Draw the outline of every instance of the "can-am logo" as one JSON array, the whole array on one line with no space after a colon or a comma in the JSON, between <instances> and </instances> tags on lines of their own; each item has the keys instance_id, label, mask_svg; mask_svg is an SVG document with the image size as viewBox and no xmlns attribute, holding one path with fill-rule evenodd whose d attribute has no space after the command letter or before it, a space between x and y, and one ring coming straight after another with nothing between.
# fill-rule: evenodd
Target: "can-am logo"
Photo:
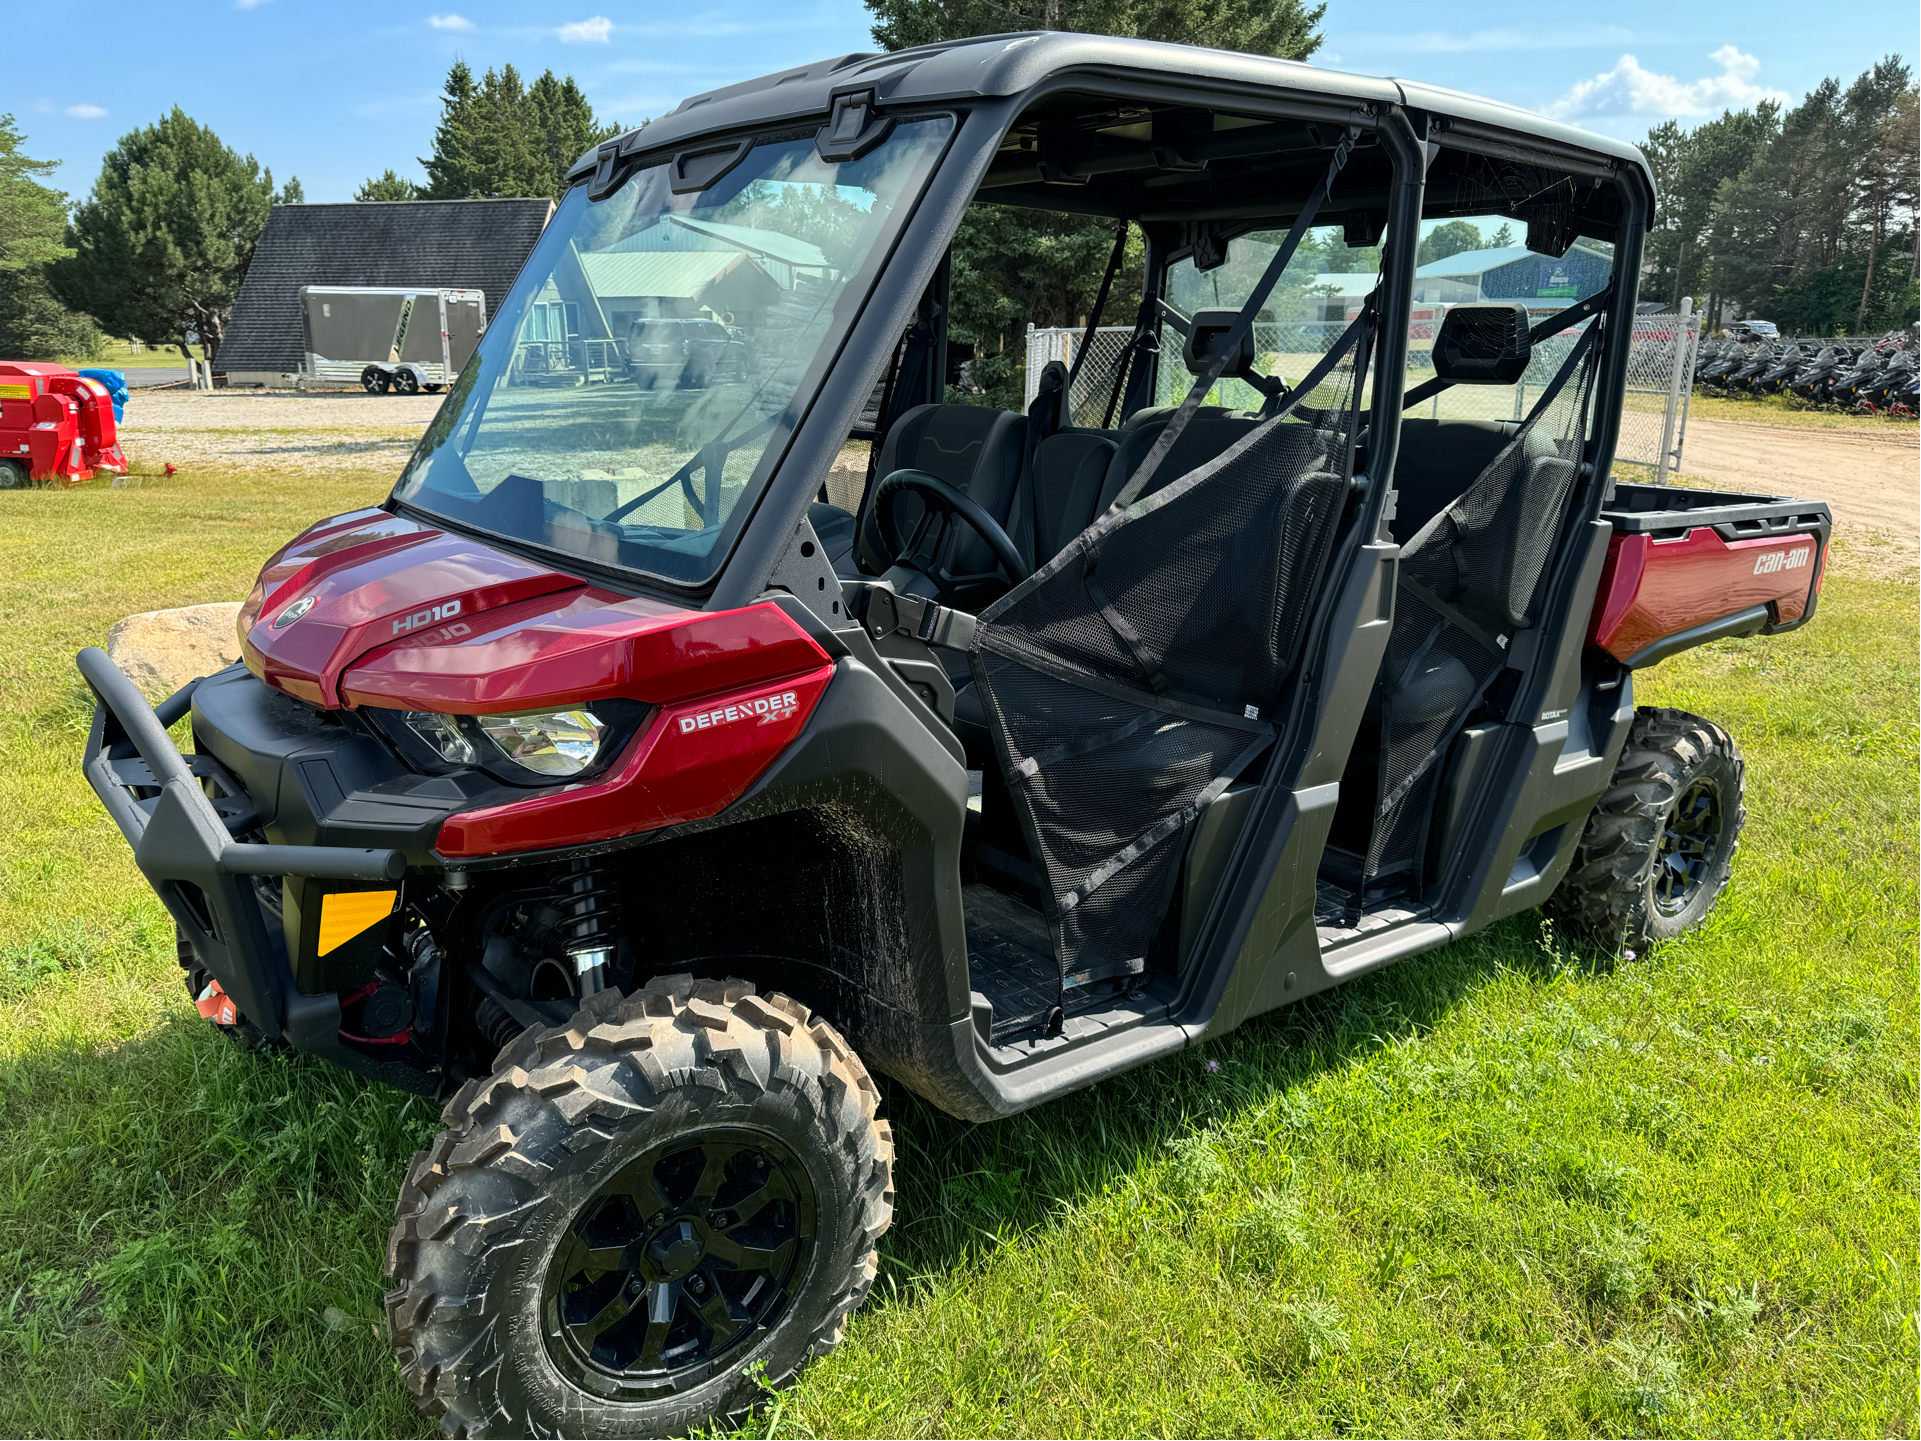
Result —
<instances>
[{"instance_id":1,"label":"can-am logo","mask_svg":"<svg viewBox=\"0 0 1921 1441\"><path fill-rule=\"evenodd\" d=\"M1807 565L1813 552L1811 547L1801 547L1787 551L1771 551L1758 556L1753 569L1753 575L1766 575L1780 571L1796 569Z\"/></svg>"},{"instance_id":2,"label":"can-am logo","mask_svg":"<svg viewBox=\"0 0 1921 1441\"><path fill-rule=\"evenodd\" d=\"M678 723L680 732L686 733L751 719L758 719L764 724L792 715L797 708L796 692L785 691L699 713L681 716Z\"/></svg>"},{"instance_id":3,"label":"can-am logo","mask_svg":"<svg viewBox=\"0 0 1921 1441\"><path fill-rule=\"evenodd\" d=\"M453 618L461 613L461 601L457 599L394 620L392 624L392 634L398 636L421 626L436 624Z\"/></svg>"}]
</instances>

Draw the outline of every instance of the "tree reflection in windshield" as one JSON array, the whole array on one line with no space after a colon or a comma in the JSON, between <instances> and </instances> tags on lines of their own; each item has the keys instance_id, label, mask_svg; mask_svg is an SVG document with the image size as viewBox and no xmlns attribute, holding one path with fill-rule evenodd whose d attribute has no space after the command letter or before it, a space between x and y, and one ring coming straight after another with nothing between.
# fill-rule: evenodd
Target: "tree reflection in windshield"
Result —
<instances>
[{"instance_id":1,"label":"tree reflection in windshield","mask_svg":"<svg viewBox=\"0 0 1921 1441\"><path fill-rule=\"evenodd\" d=\"M744 494L761 483L855 307L840 304L906 213L952 128L949 116L900 124L884 143L855 162L821 162L811 136L755 144L720 180L701 193L673 195L665 164L641 171L614 195L591 205L580 187L569 194L402 477L395 496L411 505L508 537L680 581L703 581L719 563Z\"/></svg>"}]
</instances>

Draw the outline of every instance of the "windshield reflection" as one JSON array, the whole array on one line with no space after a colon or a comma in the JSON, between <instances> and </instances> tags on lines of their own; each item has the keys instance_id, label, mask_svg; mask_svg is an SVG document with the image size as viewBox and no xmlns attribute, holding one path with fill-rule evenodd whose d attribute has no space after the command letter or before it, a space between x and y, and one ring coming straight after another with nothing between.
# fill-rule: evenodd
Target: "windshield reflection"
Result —
<instances>
[{"instance_id":1,"label":"windshield reflection","mask_svg":"<svg viewBox=\"0 0 1921 1441\"><path fill-rule=\"evenodd\" d=\"M395 497L412 505L514 539L682 582L700 582L716 570L749 493L762 482L855 308L841 303L865 293L868 260L884 251L952 128L945 116L901 124L879 147L854 162L821 162L811 135L753 144L719 181L697 194L673 195L665 165L645 169L612 196L591 205L580 187L570 193L403 475Z\"/></svg>"}]
</instances>

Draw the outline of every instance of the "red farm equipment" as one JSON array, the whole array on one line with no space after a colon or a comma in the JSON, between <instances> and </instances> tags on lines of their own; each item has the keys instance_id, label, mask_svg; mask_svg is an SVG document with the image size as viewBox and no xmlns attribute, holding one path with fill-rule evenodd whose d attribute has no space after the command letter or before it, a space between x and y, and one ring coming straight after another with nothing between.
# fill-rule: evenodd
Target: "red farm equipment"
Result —
<instances>
[{"instance_id":1,"label":"red farm equipment","mask_svg":"<svg viewBox=\"0 0 1921 1441\"><path fill-rule=\"evenodd\" d=\"M128 467L119 444L111 397L106 385L53 363L0 361L0 489L13 489L41 483L75 484L93 478L98 471L124 475Z\"/></svg>"}]
</instances>

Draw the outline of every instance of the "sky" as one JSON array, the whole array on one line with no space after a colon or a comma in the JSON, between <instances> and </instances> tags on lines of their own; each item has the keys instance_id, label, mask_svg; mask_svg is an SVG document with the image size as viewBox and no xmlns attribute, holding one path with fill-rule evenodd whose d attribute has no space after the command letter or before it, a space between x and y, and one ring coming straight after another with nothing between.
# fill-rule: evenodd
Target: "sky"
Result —
<instances>
[{"instance_id":1,"label":"sky","mask_svg":"<svg viewBox=\"0 0 1921 1441\"><path fill-rule=\"evenodd\" d=\"M349 200L359 182L390 167L418 179L438 112L438 86L456 55L478 70L511 62L530 77L549 67L577 78L600 115L629 124L663 113L687 95L827 56L872 48L867 11L857 0L728 0L727 4L554 0L538 5L428 0L444 9L320 4L307 0L179 0L173 5L111 5L88 10L82 57L71 11L62 6L7 4L4 34L12 54L48 56L47 63L16 67L0 98L27 136L27 154L61 163L51 183L80 198L118 137L178 105L282 180L297 174L309 201ZM1851 0L1844 23L1826 23L1821 7L1751 0L1621 0L1560 10L1502 0L1328 0L1318 65L1352 72L1410 78L1489 96L1630 141L1667 117L1689 124L1766 99L1796 101L1828 74L1847 82L1889 51L1914 61L1921 50L1921 17L1912 0Z\"/></svg>"}]
</instances>

